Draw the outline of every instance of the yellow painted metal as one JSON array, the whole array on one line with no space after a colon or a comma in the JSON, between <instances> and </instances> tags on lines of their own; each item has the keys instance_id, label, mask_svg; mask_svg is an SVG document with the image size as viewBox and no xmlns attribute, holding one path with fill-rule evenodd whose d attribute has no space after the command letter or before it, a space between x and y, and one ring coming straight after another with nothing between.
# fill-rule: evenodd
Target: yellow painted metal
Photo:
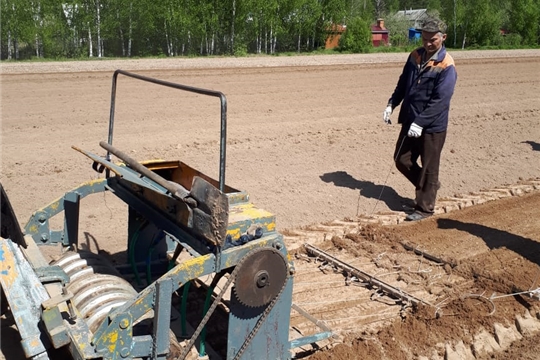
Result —
<instances>
[{"instance_id":1,"label":"yellow painted metal","mask_svg":"<svg viewBox=\"0 0 540 360\"><path fill-rule=\"evenodd\" d=\"M117 330L108 334L108 335L106 338L106 340L109 344L109 353L114 353L117 344L118 336L118 330Z\"/></svg>"},{"instance_id":2,"label":"yellow painted metal","mask_svg":"<svg viewBox=\"0 0 540 360\"><path fill-rule=\"evenodd\" d=\"M241 230L241 229L237 227L233 228L228 227L230 228L227 231L227 235L230 235L231 237L231 238L235 239L241 236L242 235Z\"/></svg>"},{"instance_id":3,"label":"yellow painted metal","mask_svg":"<svg viewBox=\"0 0 540 360\"><path fill-rule=\"evenodd\" d=\"M87 338L80 333L73 333L75 334L71 334L71 335L75 341L75 342L79 348L83 351L90 345L85 341L83 341Z\"/></svg>"},{"instance_id":4,"label":"yellow painted metal","mask_svg":"<svg viewBox=\"0 0 540 360\"><path fill-rule=\"evenodd\" d=\"M232 224L249 220L255 221L257 219L269 219L266 225L270 227L274 231L275 223L275 215L263 209L257 208L251 203L246 203L233 206L230 209L229 220L229 224Z\"/></svg>"},{"instance_id":5,"label":"yellow painted metal","mask_svg":"<svg viewBox=\"0 0 540 360\"><path fill-rule=\"evenodd\" d=\"M17 270L18 269L15 263L15 259L11 251L8 246L7 240L1 239L0 249L1 253L0 258L0 278L3 285L7 288L12 287L19 274Z\"/></svg>"},{"instance_id":6,"label":"yellow painted metal","mask_svg":"<svg viewBox=\"0 0 540 360\"><path fill-rule=\"evenodd\" d=\"M256 207L251 203L247 203L239 204L231 206L229 211L229 222L227 231L227 235L230 235L232 239L236 239L246 231L248 227L254 224L263 228L263 233L267 234L267 233L276 231L275 215L265 210Z\"/></svg>"},{"instance_id":7,"label":"yellow painted metal","mask_svg":"<svg viewBox=\"0 0 540 360\"><path fill-rule=\"evenodd\" d=\"M50 203L50 208L53 210L57 210L59 208L60 204L60 200L58 200L56 201L51 204Z\"/></svg>"},{"instance_id":8,"label":"yellow painted metal","mask_svg":"<svg viewBox=\"0 0 540 360\"><path fill-rule=\"evenodd\" d=\"M186 274L185 279L187 280L196 279L204 274L204 264L214 255L208 255L192 258L186 261L184 261L177 266L171 270L170 274L175 274L184 273Z\"/></svg>"},{"instance_id":9,"label":"yellow painted metal","mask_svg":"<svg viewBox=\"0 0 540 360\"><path fill-rule=\"evenodd\" d=\"M179 161L174 161L158 159L153 159L155 160L149 160L141 161L141 164L148 168L148 169L153 171L158 170L170 169L174 169L179 167Z\"/></svg>"},{"instance_id":10,"label":"yellow painted metal","mask_svg":"<svg viewBox=\"0 0 540 360\"><path fill-rule=\"evenodd\" d=\"M251 251L258 248L264 248L271 247L278 241L282 241L282 236L280 235L276 236L276 233L268 236L264 236L256 240L248 242L247 244L243 245L244 249L247 249L247 252ZM238 258L233 257L226 258L223 268L228 268L236 265ZM287 259L290 264L292 261L290 256L287 252ZM230 251L228 249L224 251Z\"/></svg>"},{"instance_id":11,"label":"yellow painted metal","mask_svg":"<svg viewBox=\"0 0 540 360\"><path fill-rule=\"evenodd\" d=\"M183 273L183 274L181 283L177 284L179 287L188 282L195 279L199 278L205 274L205 269L204 265L209 261L213 262L211 254L203 256L181 260L176 258L176 266L170 270L169 275L173 276L177 274ZM170 252L167 256L173 256Z\"/></svg>"},{"instance_id":12,"label":"yellow painted metal","mask_svg":"<svg viewBox=\"0 0 540 360\"><path fill-rule=\"evenodd\" d=\"M11 312L21 338L21 344L26 357L31 358L38 356L46 351L45 345L41 340L38 325L40 318L39 307L41 303L49 298L47 292L34 272L31 266L23 256L18 244L13 242L9 239L0 238L0 283L9 304Z\"/></svg>"}]
</instances>

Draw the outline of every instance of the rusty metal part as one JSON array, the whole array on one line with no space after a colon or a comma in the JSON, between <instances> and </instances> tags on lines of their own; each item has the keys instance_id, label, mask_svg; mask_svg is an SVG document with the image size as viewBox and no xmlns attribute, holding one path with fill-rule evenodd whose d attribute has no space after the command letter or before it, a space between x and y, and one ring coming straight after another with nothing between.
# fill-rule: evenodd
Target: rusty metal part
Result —
<instances>
[{"instance_id":1,"label":"rusty metal part","mask_svg":"<svg viewBox=\"0 0 540 360\"><path fill-rule=\"evenodd\" d=\"M247 258L242 263L235 279L235 285L233 289L233 293L242 305L250 307L261 307L266 305L272 301L281 291L286 281L288 274L288 267L287 262L283 255L277 250L273 248L261 248L256 250Z\"/></svg>"},{"instance_id":2,"label":"rusty metal part","mask_svg":"<svg viewBox=\"0 0 540 360\"><path fill-rule=\"evenodd\" d=\"M237 279L238 275L247 264L254 260L253 257L260 258L257 254L261 253L266 254L272 253L273 254L277 252L282 259L285 260L284 256L275 249L263 247L255 249L246 254L237 264L231 273L226 282L221 288L221 290L214 300L203 318L194 332L190 340L185 346L178 359L185 359L201 332L204 328L223 297L223 296L233 281ZM267 307L261 315L251 332L245 339L243 344L233 358L233 360L238 360L257 333L276 303L284 289L286 284L286 276L276 294L270 300ZM269 256L270 259L277 259L277 256Z\"/></svg>"},{"instance_id":3,"label":"rusty metal part","mask_svg":"<svg viewBox=\"0 0 540 360\"><path fill-rule=\"evenodd\" d=\"M400 242L403 247L403 248L409 251L413 251L414 253L423 257L431 261L433 261L440 264L447 264L453 267L458 266L455 262L447 260L445 260L439 257L437 257L424 251L418 249L418 248L404 242Z\"/></svg>"},{"instance_id":4,"label":"rusty metal part","mask_svg":"<svg viewBox=\"0 0 540 360\"><path fill-rule=\"evenodd\" d=\"M215 310L221 301L226 291L233 281L234 277L238 270L238 266L234 268L234 269L219 293L215 298L211 305L208 309L205 315L197 327L189 341L184 347L182 352L177 359L185 360L198 337L206 325ZM240 259L240 264L242 261Z\"/></svg>"},{"instance_id":5,"label":"rusty metal part","mask_svg":"<svg viewBox=\"0 0 540 360\"><path fill-rule=\"evenodd\" d=\"M243 354L266 320L266 319L280 298L281 295L286 286L286 280L279 291L267 306L248 336L246 338L242 345L238 351L233 358L233 360L239 360Z\"/></svg>"},{"instance_id":6,"label":"rusty metal part","mask_svg":"<svg viewBox=\"0 0 540 360\"><path fill-rule=\"evenodd\" d=\"M228 195L222 192L201 174L196 172L192 179L191 188L188 195L185 188L154 173L141 164L138 165L146 170L135 171L127 166L121 166L113 163L101 157L76 147L71 147L103 166L116 175L115 177L107 178L107 188L114 192L144 217L153 218L158 215L160 219L155 219L160 227L168 227L167 220L172 220L183 228L193 232L197 236L219 246L223 246L226 238L227 229L229 222L229 200ZM183 203L183 206L175 206L181 204L169 204L166 198L171 197ZM182 164L177 169L188 169L192 169ZM160 214L154 214L155 209L160 210ZM132 159L127 161L137 163ZM150 177L160 182L153 181ZM122 156L120 152L115 154ZM147 178L141 172L146 173ZM161 220L167 218L166 222Z\"/></svg>"},{"instance_id":7,"label":"rusty metal part","mask_svg":"<svg viewBox=\"0 0 540 360\"><path fill-rule=\"evenodd\" d=\"M196 207L198 202L190 196L189 191L180 185L169 181L150 170L140 163L128 155L109 144L107 142L101 141L100 146L126 163L130 167L139 173L150 179L169 191L173 196L191 206Z\"/></svg>"},{"instance_id":8,"label":"rusty metal part","mask_svg":"<svg viewBox=\"0 0 540 360\"><path fill-rule=\"evenodd\" d=\"M309 244L304 244L305 249L309 253L325 260L335 266L341 269L345 272L355 276L367 283L371 286L379 289L403 301L417 305L420 303L433 307L433 305L423 300L405 292L401 289L395 287L379 279L336 258L320 249L317 248Z\"/></svg>"}]
</instances>

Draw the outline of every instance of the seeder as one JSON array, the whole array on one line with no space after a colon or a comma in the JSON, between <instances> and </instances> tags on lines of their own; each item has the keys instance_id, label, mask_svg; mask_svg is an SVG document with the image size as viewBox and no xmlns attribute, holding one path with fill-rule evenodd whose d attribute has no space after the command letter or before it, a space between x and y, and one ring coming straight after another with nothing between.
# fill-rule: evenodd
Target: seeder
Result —
<instances>
[{"instance_id":1,"label":"seeder","mask_svg":"<svg viewBox=\"0 0 540 360\"><path fill-rule=\"evenodd\" d=\"M332 337L330 330L293 339L289 336L294 274L294 266L281 234L277 232L274 215L253 205L247 193L225 185L226 135L226 98L222 93L163 81L118 70L113 75L108 141L99 143L107 153L104 157L76 148L92 161L92 167L104 176L84 183L33 213L22 230L5 192L2 187L2 226L0 256L0 277L4 311L10 311L18 330L25 357L33 359L54 359L55 348L62 350L74 359L184 359L188 358L233 359L292 359L292 349ZM137 161L112 145L117 79L119 75L220 99L221 113L219 179L215 180L180 161ZM87 196L110 191L127 205L128 233L125 263L114 265L101 255L81 250L79 246L79 208ZM198 316L189 316L188 295L195 287L205 291ZM39 248L47 245L62 246L63 255L50 264ZM207 334L223 337L221 349L211 347ZM50 219L63 216L63 228L54 229ZM112 155L121 160L113 163Z\"/></svg>"}]
</instances>

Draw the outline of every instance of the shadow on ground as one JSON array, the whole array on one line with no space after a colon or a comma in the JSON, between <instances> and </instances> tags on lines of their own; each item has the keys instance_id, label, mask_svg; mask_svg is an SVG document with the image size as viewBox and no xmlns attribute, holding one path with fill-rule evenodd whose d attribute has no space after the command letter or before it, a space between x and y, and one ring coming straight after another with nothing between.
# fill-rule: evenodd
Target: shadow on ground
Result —
<instances>
[{"instance_id":1,"label":"shadow on ground","mask_svg":"<svg viewBox=\"0 0 540 360\"><path fill-rule=\"evenodd\" d=\"M321 180L327 183L332 183L336 186L340 187L344 187L355 190L359 190L361 196L366 198L379 199L387 205L390 210L395 211L403 211L403 205L413 206L414 201L411 199L403 197L396 192L392 187L376 184L370 181L360 180L356 179L345 171L336 171L334 172L326 173L320 176Z\"/></svg>"},{"instance_id":2,"label":"shadow on ground","mask_svg":"<svg viewBox=\"0 0 540 360\"><path fill-rule=\"evenodd\" d=\"M19 334L14 326L14 322L11 314L7 314L1 318L1 324L2 322L0 341L2 354L4 355L6 360L18 360L26 358L20 343L21 339Z\"/></svg>"},{"instance_id":3,"label":"shadow on ground","mask_svg":"<svg viewBox=\"0 0 540 360\"><path fill-rule=\"evenodd\" d=\"M11 360L17 360L26 359L26 357L21 344L21 337L15 326L15 322L11 313L8 312L2 316L0 320L1 324L0 337L0 351L1 349L0 359ZM49 349L46 353L48 357L44 358L53 359L69 359L73 358L69 354L67 347L56 349L49 345L49 341L43 331L41 335L41 340Z\"/></svg>"},{"instance_id":4,"label":"shadow on ground","mask_svg":"<svg viewBox=\"0 0 540 360\"><path fill-rule=\"evenodd\" d=\"M533 151L540 151L540 143L532 141L525 141L521 142L524 143L529 144L532 148Z\"/></svg>"},{"instance_id":5,"label":"shadow on ground","mask_svg":"<svg viewBox=\"0 0 540 360\"><path fill-rule=\"evenodd\" d=\"M442 218L437 220L439 229L455 229L466 232L482 239L490 249L497 249L503 247L520 255L532 262L540 265L540 243L531 239L527 238L501 230L474 223L470 223L449 219Z\"/></svg>"}]
</instances>

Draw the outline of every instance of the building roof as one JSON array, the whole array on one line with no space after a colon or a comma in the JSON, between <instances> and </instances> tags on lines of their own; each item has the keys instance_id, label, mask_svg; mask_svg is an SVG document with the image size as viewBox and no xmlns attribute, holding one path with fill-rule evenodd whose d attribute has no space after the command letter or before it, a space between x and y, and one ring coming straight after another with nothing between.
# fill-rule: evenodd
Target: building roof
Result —
<instances>
[{"instance_id":1,"label":"building roof","mask_svg":"<svg viewBox=\"0 0 540 360\"><path fill-rule=\"evenodd\" d=\"M371 25L371 32L374 33L380 33L384 34L389 33L389 30L385 28L382 28L378 25Z\"/></svg>"},{"instance_id":2,"label":"building roof","mask_svg":"<svg viewBox=\"0 0 540 360\"><path fill-rule=\"evenodd\" d=\"M378 18L376 24L371 24L370 27L372 34L388 34L389 32L389 30L385 27L384 23L384 19L380 18Z\"/></svg>"},{"instance_id":3,"label":"building roof","mask_svg":"<svg viewBox=\"0 0 540 360\"><path fill-rule=\"evenodd\" d=\"M400 18L402 18L406 20L414 21L421 20L427 17L428 16L427 11L427 9L412 9L408 10L402 10L397 12L394 16L399 19Z\"/></svg>"},{"instance_id":4,"label":"building roof","mask_svg":"<svg viewBox=\"0 0 540 360\"><path fill-rule=\"evenodd\" d=\"M327 27L326 31L328 32L339 33L343 33L346 29L346 25L334 24L330 25L332 26Z\"/></svg>"},{"instance_id":5,"label":"building roof","mask_svg":"<svg viewBox=\"0 0 540 360\"><path fill-rule=\"evenodd\" d=\"M398 12L394 14L393 18L398 21L408 22L412 28L421 29L423 25L424 21L430 17L427 12L427 9L412 9L408 10L403 10Z\"/></svg>"}]
</instances>

